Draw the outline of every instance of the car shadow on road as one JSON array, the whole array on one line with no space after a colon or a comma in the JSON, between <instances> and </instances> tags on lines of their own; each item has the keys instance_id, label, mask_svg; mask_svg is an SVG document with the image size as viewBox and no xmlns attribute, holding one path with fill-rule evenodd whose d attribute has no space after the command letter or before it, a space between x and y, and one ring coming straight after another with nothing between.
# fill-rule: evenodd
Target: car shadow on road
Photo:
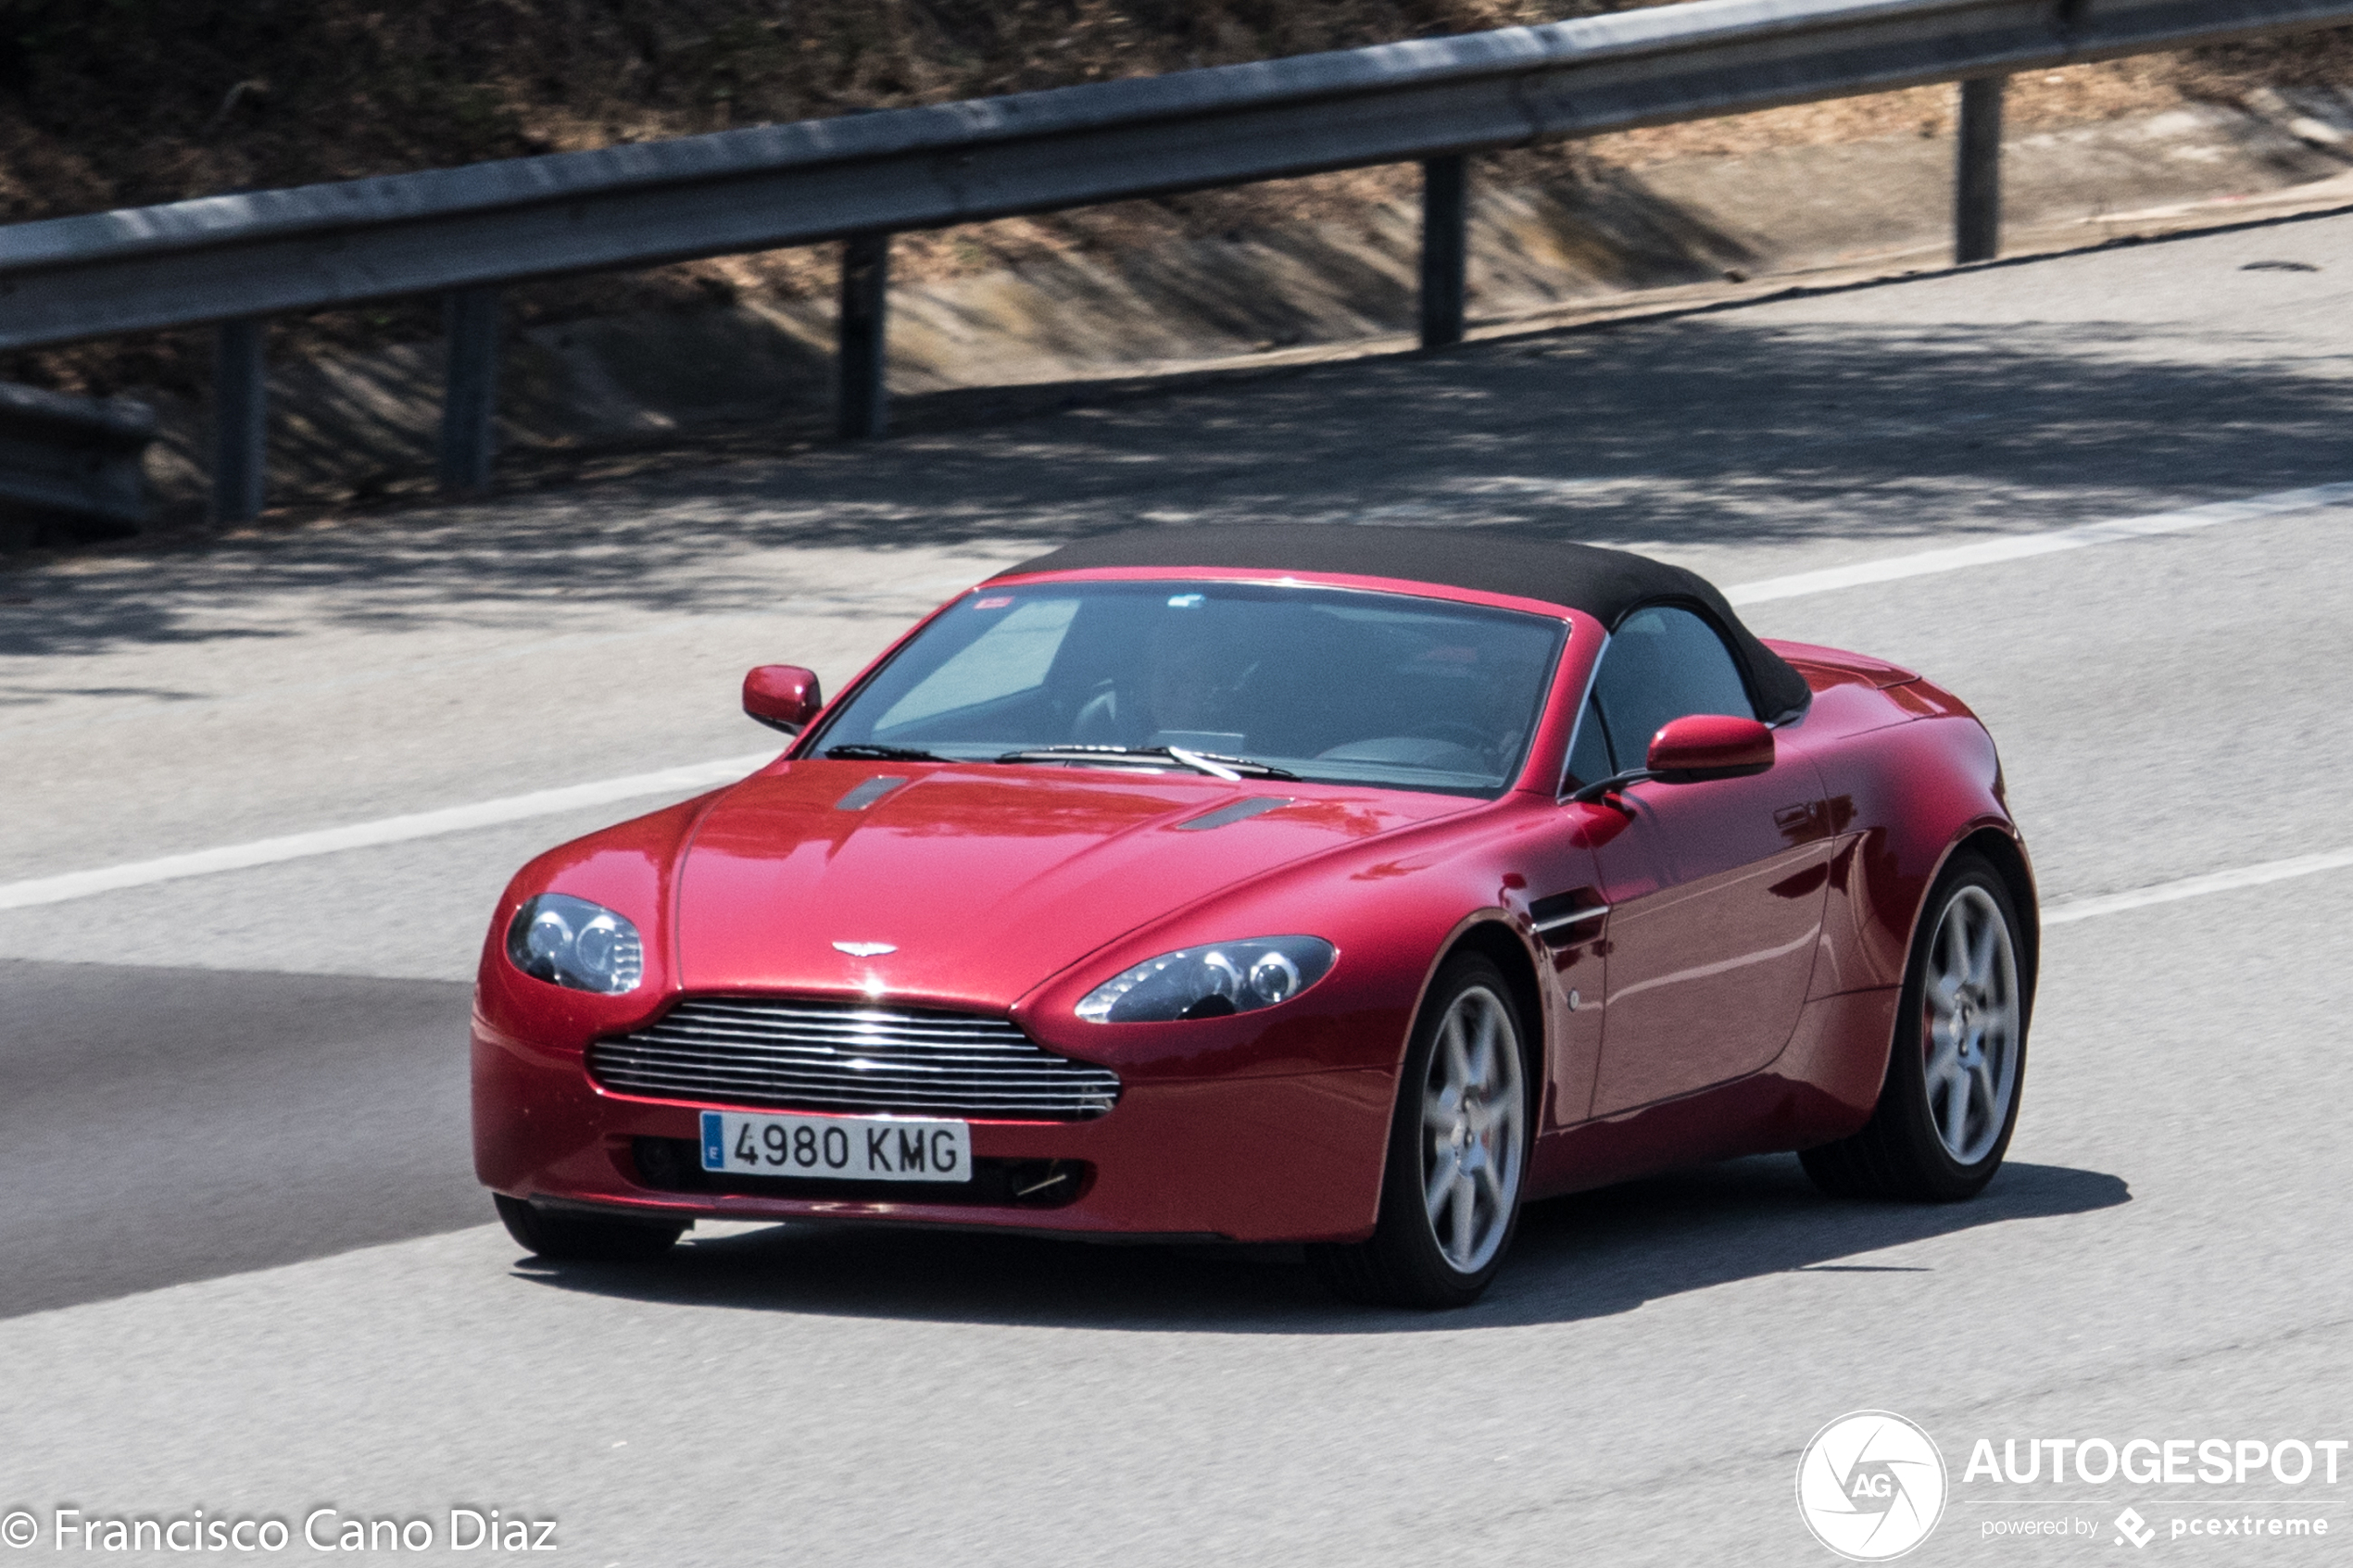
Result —
<instances>
[{"instance_id":1,"label":"car shadow on road","mask_svg":"<svg viewBox=\"0 0 2353 1568\"><path fill-rule=\"evenodd\" d=\"M691 1240L660 1261L634 1266L518 1262L518 1275L556 1288L674 1305L810 1314L1155 1332L1353 1334L1506 1327L1608 1316L1689 1291L1782 1273L1934 1273L1934 1262L1887 1250L1955 1233L2095 1211L2132 1201L2128 1185L2117 1175L2061 1166L2010 1163L1978 1200L1949 1206L1833 1201L1818 1195L1792 1156L1736 1160L1529 1206L1512 1258L1491 1293L1472 1309L1441 1314L1368 1309L1339 1302L1320 1289L1298 1248L1110 1246L1005 1235L862 1226L786 1225Z\"/></svg>"}]
</instances>

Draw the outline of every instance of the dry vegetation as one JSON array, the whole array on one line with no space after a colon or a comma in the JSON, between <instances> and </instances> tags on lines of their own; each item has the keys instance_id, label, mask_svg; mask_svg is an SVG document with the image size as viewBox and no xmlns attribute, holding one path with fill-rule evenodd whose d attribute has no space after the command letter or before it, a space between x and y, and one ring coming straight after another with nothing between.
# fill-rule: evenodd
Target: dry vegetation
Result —
<instances>
[{"instance_id":1,"label":"dry vegetation","mask_svg":"<svg viewBox=\"0 0 2353 1568\"><path fill-rule=\"evenodd\" d=\"M0 216L12 222L234 190L326 181L1081 82L1624 9L1659 0L0 0ZM897 265L916 277L1001 265L1046 251L1148 244L1171 232L1219 232L1324 219L1408 188L1405 171L1374 170L912 237ZM2022 79L2012 96L2012 124L2024 129L2108 118L2199 98L2228 100L2256 85L2353 82L2353 43L2325 38L2082 68ZM1946 131L1951 91L1925 90L1600 138L1571 150L1514 156L1510 173L1573 177L1595 162L1626 166L1792 144ZM830 258L801 251L720 260L523 290L517 310L527 320L724 299L751 289L793 295L828 286ZM192 389L202 374L197 343L171 335L12 358L0 372L75 391L147 385ZM357 345L432 332L437 318L422 303L286 323L285 348Z\"/></svg>"}]
</instances>

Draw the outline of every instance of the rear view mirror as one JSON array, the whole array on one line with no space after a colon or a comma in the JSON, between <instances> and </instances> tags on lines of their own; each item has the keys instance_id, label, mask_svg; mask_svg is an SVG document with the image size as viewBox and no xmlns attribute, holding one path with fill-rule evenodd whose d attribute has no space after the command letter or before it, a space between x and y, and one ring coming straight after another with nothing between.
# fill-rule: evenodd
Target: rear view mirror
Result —
<instances>
[{"instance_id":1,"label":"rear view mirror","mask_svg":"<svg viewBox=\"0 0 2353 1568\"><path fill-rule=\"evenodd\" d=\"M753 668L745 676L741 694L744 711L758 721L787 734L798 734L824 707L818 676L808 669L788 665L765 665Z\"/></svg>"},{"instance_id":2,"label":"rear view mirror","mask_svg":"<svg viewBox=\"0 0 2353 1568\"><path fill-rule=\"evenodd\" d=\"M1648 771L1663 782L1680 784L1756 774L1769 770L1775 759L1775 738L1771 729L1752 718L1694 713L1672 721L1661 728L1651 740L1646 764Z\"/></svg>"}]
</instances>

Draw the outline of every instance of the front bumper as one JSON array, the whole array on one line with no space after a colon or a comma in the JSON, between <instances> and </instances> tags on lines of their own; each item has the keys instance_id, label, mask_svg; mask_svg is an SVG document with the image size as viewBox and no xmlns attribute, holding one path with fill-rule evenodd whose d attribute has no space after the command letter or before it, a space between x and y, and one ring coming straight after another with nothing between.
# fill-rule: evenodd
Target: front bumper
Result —
<instances>
[{"instance_id":1,"label":"front bumper","mask_svg":"<svg viewBox=\"0 0 2353 1568\"><path fill-rule=\"evenodd\" d=\"M750 1221L830 1219L1015 1229L1091 1236L1211 1236L1252 1242L1362 1240L1373 1228L1395 1088L1391 1071L1353 1068L1285 1075L1129 1082L1111 1112L1086 1122L970 1122L975 1181L959 1194L934 1187L902 1197L863 1186L837 1197L816 1184L723 1183L738 1190L701 1190L678 1151L698 1144L700 1110L738 1107L614 1095L589 1079L580 1052L535 1047L476 1020L472 1040L474 1141L478 1173L486 1185L513 1197L669 1216ZM1011 1196L1030 1175L1059 1172L1076 1193Z\"/></svg>"}]
</instances>

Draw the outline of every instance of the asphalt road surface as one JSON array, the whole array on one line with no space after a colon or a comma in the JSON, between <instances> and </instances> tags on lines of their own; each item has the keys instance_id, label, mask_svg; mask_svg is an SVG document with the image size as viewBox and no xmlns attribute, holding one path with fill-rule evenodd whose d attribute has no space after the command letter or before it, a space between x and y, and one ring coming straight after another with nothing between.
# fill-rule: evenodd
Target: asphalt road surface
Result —
<instances>
[{"instance_id":1,"label":"asphalt road surface","mask_svg":"<svg viewBox=\"0 0 2353 1568\"><path fill-rule=\"evenodd\" d=\"M287 1519L312 1513L426 1522L445 1551L453 1507L555 1522L556 1561L589 1563L1822 1563L1793 1496L1799 1451L1824 1423L1860 1408L1900 1411L1936 1437L1952 1500L1912 1562L2337 1561L2341 1539L2171 1534L2176 1520L2320 1518L2353 1536L2353 1449L2305 1480L2014 1482L1969 1466L1977 1439L2353 1439L2351 869L2053 923L2012 1163L1979 1202L1938 1209L1831 1203L1789 1159L1748 1160L1533 1208L1509 1271L1478 1308L1437 1317L1349 1309L1324 1298L1288 1251L1098 1248L1003 1237L721 1226L654 1267L547 1267L518 1255L471 1180L463 1132L465 991L496 891L527 855L660 797L9 909L8 890L45 878L732 757L760 746L734 696L744 665L791 659L837 683L930 602L1052 540L1120 523L1290 517L1505 527L1650 548L1730 584L2353 479L2353 220L2319 220L1099 406L1012 426L239 541L199 554L86 561L0 578L0 1512L29 1511L51 1556L55 1515ZM1866 649L1929 671L1975 704L1995 733L2049 908L2352 845L2353 507L2339 504L1755 605L1760 632ZM2128 1504L2158 1533L2142 1549L2113 1521ZM1993 1533L2052 1520L2066 1537Z\"/></svg>"}]
</instances>

